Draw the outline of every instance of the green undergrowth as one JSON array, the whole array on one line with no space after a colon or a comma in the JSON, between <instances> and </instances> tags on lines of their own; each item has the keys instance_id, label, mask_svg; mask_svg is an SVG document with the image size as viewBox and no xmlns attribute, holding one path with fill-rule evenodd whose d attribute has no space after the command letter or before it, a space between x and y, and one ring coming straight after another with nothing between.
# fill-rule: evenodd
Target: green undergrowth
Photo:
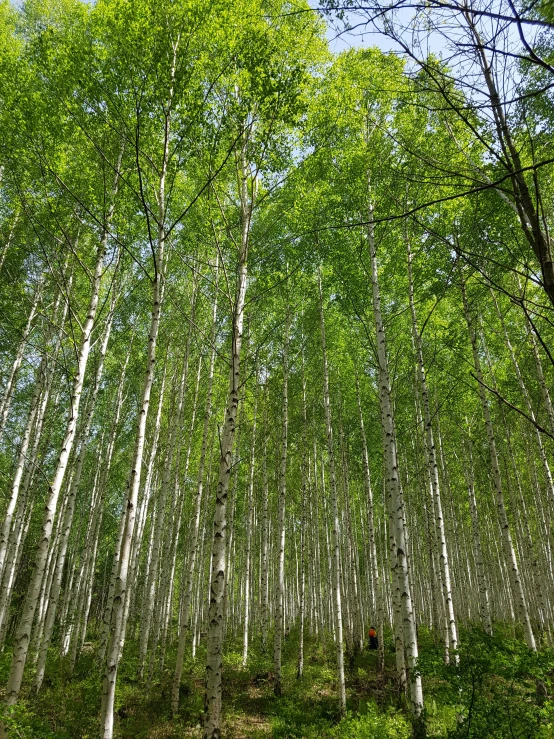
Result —
<instances>
[{"instance_id":1,"label":"green undergrowth","mask_svg":"<svg viewBox=\"0 0 554 739\"><path fill-rule=\"evenodd\" d=\"M240 639L230 640L224 659L224 736L230 739L269 737L280 739L408 739L414 735L403 696L398 695L391 639L386 640L386 671L378 675L376 653L367 651L347 661L347 713L342 719L339 714L333 643L328 638L306 637L304 675L296 679L298 636L294 631L284 641L282 697L274 697L271 649L263 653L258 642L253 641L248 666L243 669ZM511 630L498 625L492 638L475 628L462 630L460 652L445 666L441 650L429 632L420 630L420 669L423 679L426 707L423 737L444 739L554 739L554 710L553 706L554 650L544 647L533 655ZM179 717L170 717L170 697L174 651L168 650L164 670L157 669L151 682L137 680L137 645L129 641L119 669L115 711L115 736L119 739L171 739L202 736L203 686L205 651L201 644L196 660L187 659L183 671ZM97 739L99 710L102 684L93 654L82 655L70 677L66 663L52 652L43 689L37 697L28 690L16 707L2 711L11 737L19 739ZM0 679L5 686L10 658L8 649L0 657ZM25 684L31 683L32 674L30 670Z\"/></svg>"}]
</instances>

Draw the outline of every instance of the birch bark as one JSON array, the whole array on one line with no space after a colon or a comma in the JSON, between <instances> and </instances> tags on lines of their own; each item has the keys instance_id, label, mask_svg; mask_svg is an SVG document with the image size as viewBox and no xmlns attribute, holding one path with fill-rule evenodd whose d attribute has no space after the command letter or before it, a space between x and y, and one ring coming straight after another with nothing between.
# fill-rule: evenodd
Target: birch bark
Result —
<instances>
[{"instance_id":1,"label":"birch bark","mask_svg":"<svg viewBox=\"0 0 554 739\"><path fill-rule=\"evenodd\" d=\"M224 624L223 611L225 587L226 551L226 509L239 398L240 368L247 280L247 266L249 235L255 194L253 181L250 198L248 191L248 170L246 156L247 135L244 135L240 151L236 155L239 187L241 232L238 255L236 292L232 316L231 359L225 419L221 436L219 468L213 529L212 556L208 618L204 739L219 739L221 735L221 707L223 628Z\"/></svg>"},{"instance_id":2,"label":"birch bark","mask_svg":"<svg viewBox=\"0 0 554 739\"><path fill-rule=\"evenodd\" d=\"M343 625L341 591L340 562L340 524L336 478L333 433L330 403L329 378L329 373L326 348L325 323L321 277L321 271L318 270L318 280L323 369L323 390L328 451L329 455L329 470L331 494L331 508L333 539L332 546L332 565L335 636L337 655L337 664L339 699L340 713L344 714L346 707L346 693L344 667Z\"/></svg>"},{"instance_id":3,"label":"birch bark","mask_svg":"<svg viewBox=\"0 0 554 739\"><path fill-rule=\"evenodd\" d=\"M534 651L536 650L535 638L533 632L516 556L512 540L506 508L496 445L496 440L489 407L483 384L483 377L477 339L467 300L465 285L462 280L462 293L464 312L469 332L478 387L486 430L490 456L499 522L501 528L505 557L505 562L509 571L509 579L519 618L523 624L527 646Z\"/></svg>"},{"instance_id":4,"label":"birch bark","mask_svg":"<svg viewBox=\"0 0 554 739\"><path fill-rule=\"evenodd\" d=\"M165 232L161 221L156 258L156 272L153 283L152 316L149 335L147 365L137 425L131 473L127 484L126 504L122 514L121 542L118 560L118 569L115 581L113 604L111 611L110 633L105 670L102 695L101 722L103 739L111 739L113 732L113 705L120 652L122 646L124 613L128 587L127 578L129 567L130 554L133 538L144 448L146 423L154 374L156 345L161 311L162 291L162 274L164 262Z\"/></svg>"},{"instance_id":5,"label":"birch bark","mask_svg":"<svg viewBox=\"0 0 554 739\"><path fill-rule=\"evenodd\" d=\"M384 670L383 598L381 588L375 534L374 505L369 466L369 458L360 395L360 389L358 373L356 371L356 389L362 447L362 454L364 478L368 515L369 549L371 584L376 603L376 613L372 614L376 618L378 638L378 663L380 673Z\"/></svg>"},{"instance_id":6,"label":"birch bark","mask_svg":"<svg viewBox=\"0 0 554 739\"><path fill-rule=\"evenodd\" d=\"M93 276L91 295L86 317L83 324L76 371L72 385L70 405L62 446L53 480L49 487L34 566L22 610L22 615L16 636L14 652L6 692L5 703L12 706L17 700L20 689L31 637L31 631L46 564L58 500L75 437L84 380L90 350L92 330L94 326L99 299L107 244L103 241L98 250L96 264Z\"/></svg>"},{"instance_id":7,"label":"birch bark","mask_svg":"<svg viewBox=\"0 0 554 739\"><path fill-rule=\"evenodd\" d=\"M418 651L416 624L408 565L408 552L405 527L405 515L399 480L396 442L394 429L393 412L384 323L381 308L376 247L373 226L373 205L369 204L367 235L371 268L372 298L377 348L379 393L386 469L386 481L396 550L393 563L395 568L400 592L403 624L404 644L406 650L409 674L408 678L412 713L418 720L423 710L423 694L421 677L416 671Z\"/></svg>"},{"instance_id":8,"label":"birch bark","mask_svg":"<svg viewBox=\"0 0 554 739\"><path fill-rule=\"evenodd\" d=\"M34 437L25 473L23 477L11 529L9 533L4 571L1 579L2 585L0 592L0 644L4 643L5 629L7 622L6 616L9 608L18 563L29 524L26 511L30 517L32 507L29 503L29 492L38 462L39 445L41 441L43 425L53 379L52 367L48 365L47 356L43 355L36 382L41 384L41 395L34 423L33 433Z\"/></svg>"},{"instance_id":9,"label":"birch bark","mask_svg":"<svg viewBox=\"0 0 554 739\"><path fill-rule=\"evenodd\" d=\"M110 636L105 665L100 716L101 734L102 739L113 739L113 712L118 665L125 636L125 607L128 594L128 579L131 550L134 539L138 497L140 486L146 427L156 360L156 350L163 297L166 243L166 180L170 154L170 137L177 59L180 40L178 36L172 43L172 54L168 98L163 110L163 147L159 171L159 180L157 194L157 241L154 259L154 277L152 283L152 309L148 343L146 368L139 409L131 468L127 485L126 500L122 514L122 534L117 575L115 584L110 629Z\"/></svg>"},{"instance_id":10,"label":"birch bark","mask_svg":"<svg viewBox=\"0 0 554 739\"><path fill-rule=\"evenodd\" d=\"M447 621L447 632L452 650L457 650L458 646L457 624L453 605L450 568L443 515L438 469L426 376L423 354L421 336L418 327L414 296L412 265L412 255L409 240L407 237L406 242L408 260L409 298L413 339L416 351L416 357L419 383L424 415L425 433L425 441L431 484L440 555L441 580L442 584ZM445 645L447 656L449 647L447 638ZM458 661L458 655L454 658Z\"/></svg>"},{"instance_id":11,"label":"birch bark","mask_svg":"<svg viewBox=\"0 0 554 739\"><path fill-rule=\"evenodd\" d=\"M491 288L490 293L503 330L504 338L521 392L526 404L528 413L532 421L536 421L533 405L512 345L506 324L493 290ZM541 461L543 467L550 506L554 509L554 484L549 464L544 446L542 442L541 434L535 425L534 429L536 441Z\"/></svg>"},{"instance_id":12,"label":"birch bark","mask_svg":"<svg viewBox=\"0 0 554 739\"><path fill-rule=\"evenodd\" d=\"M246 667L248 659L249 633L250 621L250 597L251 563L253 512L255 449L256 439L257 405L257 394L254 401L252 434L247 504L246 542L245 585L245 595L243 619L243 652L242 661L243 667Z\"/></svg>"},{"instance_id":13,"label":"birch bark","mask_svg":"<svg viewBox=\"0 0 554 739\"><path fill-rule=\"evenodd\" d=\"M282 692L282 641L284 625L285 564L285 539L286 483L288 440L288 350L289 318L287 305L287 315L284 328L282 360L283 366L282 427L281 450L279 473L279 488L277 520L278 571L275 596L274 661L274 694L279 697Z\"/></svg>"},{"instance_id":14,"label":"birch bark","mask_svg":"<svg viewBox=\"0 0 554 739\"><path fill-rule=\"evenodd\" d=\"M264 389L264 423L263 446L262 475L262 530L261 553L261 591L260 595L261 605L260 609L261 627L261 646L262 652L265 652L267 645L267 636L269 616L268 608L269 590L268 554L269 534L269 518L268 511L269 489L269 483L267 465L267 458L268 454L267 450L268 430L267 426L268 388L267 382Z\"/></svg>"},{"instance_id":15,"label":"birch bark","mask_svg":"<svg viewBox=\"0 0 554 739\"><path fill-rule=\"evenodd\" d=\"M176 442L180 425L188 373L188 352L187 350L183 363L176 406L172 411L161 484L157 504L157 514L154 520L154 532L149 566L148 577L144 594L144 600L145 608L141 625L141 631L139 639L139 679L143 678L144 668L156 598L155 598L162 539L165 529L166 499L169 488ZM160 605L158 601L158 610Z\"/></svg>"},{"instance_id":16,"label":"birch bark","mask_svg":"<svg viewBox=\"0 0 554 739\"><path fill-rule=\"evenodd\" d=\"M19 371L32 328L33 322L41 297L41 290L40 286L36 288L33 301L15 358L6 385L0 405L0 441L2 437L7 419ZM1 563L1 548L0 551L0 572L2 568Z\"/></svg>"},{"instance_id":17,"label":"birch bark","mask_svg":"<svg viewBox=\"0 0 554 739\"><path fill-rule=\"evenodd\" d=\"M307 489L309 483L310 461L308 453L308 459L303 455L301 463L301 514L300 537L300 585L299 608L299 647L296 678L300 679L303 675L304 665L304 631L306 594L305 559L307 519L306 513ZM304 347L302 347L302 441L304 450L308 450L307 429L306 377L305 372ZM303 344L305 338L302 336Z\"/></svg>"},{"instance_id":18,"label":"birch bark","mask_svg":"<svg viewBox=\"0 0 554 739\"><path fill-rule=\"evenodd\" d=\"M212 396L215 362L215 346L217 323L217 313L218 265L216 261L216 291L213 305L210 361L208 374L204 418L203 433L194 506L193 522L190 537L190 546L183 602L181 608L181 617L178 650L172 688L172 712L174 716L178 714L179 702L179 691L183 665L187 634L190 628L190 609L196 564L198 544L198 537L202 507L204 486L206 459L208 451L209 431L212 414Z\"/></svg>"},{"instance_id":19,"label":"birch bark","mask_svg":"<svg viewBox=\"0 0 554 739\"><path fill-rule=\"evenodd\" d=\"M61 539L59 545L52 587L50 591L49 602L43 636L40 645L34 683L34 688L37 693L41 689L49 645L52 636L62 582L62 578L72 524L76 498L88 445L95 407L101 385L105 358L111 331L117 296L115 285L113 288L111 305L99 353L97 368L81 439L69 492L62 526Z\"/></svg>"},{"instance_id":20,"label":"birch bark","mask_svg":"<svg viewBox=\"0 0 554 739\"><path fill-rule=\"evenodd\" d=\"M481 617L481 621L486 632L492 636L492 628L491 611L489 597L489 590L487 586L487 581L485 573L485 562L483 556L483 549L481 545L481 533L479 523L479 513L475 496L475 477L473 467L473 455L471 438L469 438L467 446L467 458L468 464L463 466L466 471L466 477L467 491L469 499L469 508L471 516L471 527L473 535L473 546L475 553L475 564L477 572L477 584L479 592L479 610Z\"/></svg>"},{"instance_id":21,"label":"birch bark","mask_svg":"<svg viewBox=\"0 0 554 739\"><path fill-rule=\"evenodd\" d=\"M12 490L0 536L0 579L2 586L0 593L0 634L3 633L4 618L10 602L14 577L15 552L19 545L14 542L19 541L29 486L36 466L38 450L53 377L54 363L44 351L35 378L35 386L30 406L27 424L22 437L19 457L12 486ZM46 333L46 346L49 346L53 338L54 326L58 321L63 326L67 313L67 304L64 300L62 307L62 294L59 290L52 311L52 318ZM58 352L61 339L59 333L51 350L54 358ZM30 438L35 435L30 453L28 454Z\"/></svg>"}]
</instances>

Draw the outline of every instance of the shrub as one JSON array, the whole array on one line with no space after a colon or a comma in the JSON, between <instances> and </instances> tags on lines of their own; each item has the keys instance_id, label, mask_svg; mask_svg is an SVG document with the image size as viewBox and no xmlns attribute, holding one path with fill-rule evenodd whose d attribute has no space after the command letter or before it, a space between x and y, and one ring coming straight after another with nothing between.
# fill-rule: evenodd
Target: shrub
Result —
<instances>
[{"instance_id":1,"label":"shrub","mask_svg":"<svg viewBox=\"0 0 554 739\"><path fill-rule=\"evenodd\" d=\"M358 739L409 739L412 734L412 726L403 714L391 708L385 713L380 712L375 703L367 703L363 712L355 716L348 714L332 731L330 735L335 739L350 739L354 736Z\"/></svg>"},{"instance_id":2,"label":"shrub","mask_svg":"<svg viewBox=\"0 0 554 739\"><path fill-rule=\"evenodd\" d=\"M524 641L516 639L499 625L491 637L478 627L466 629L462 635L457 664L453 656L450 666L445 666L439 650L428 650L420 656L419 667L427 686L427 699L433 695L442 706L455 708L457 716L456 724L446 730L446 736L452 739L505 739L540 739L551 735L554 724L554 704L550 698L554 673L554 650L549 648L534 652L527 648Z\"/></svg>"}]
</instances>

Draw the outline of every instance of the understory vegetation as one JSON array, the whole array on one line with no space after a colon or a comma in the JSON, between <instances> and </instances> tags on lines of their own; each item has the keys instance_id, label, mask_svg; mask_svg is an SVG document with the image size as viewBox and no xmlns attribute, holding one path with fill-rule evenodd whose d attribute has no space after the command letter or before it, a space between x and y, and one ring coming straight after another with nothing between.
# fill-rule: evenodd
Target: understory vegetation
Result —
<instances>
[{"instance_id":1,"label":"understory vegetation","mask_svg":"<svg viewBox=\"0 0 554 739\"><path fill-rule=\"evenodd\" d=\"M412 727L395 673L392 634L387 634L385 671L379 674L376 651L364 650L347 667L347 712L342 718L336 700L336 678L333 641L306 636L304 675L297 678L298 631L292 631L285 639L283 659L283 697L276 698L273 690L272 657L257 650L247 668L242 667L242 643L230 638L224 660L225 676L223 730L228 737L272 737L283 739L411 739ZM426 736L438 739L487 738L544 739L554 736L554 702L548 697L553 691L554 651L548 648L529 654L520 634L514 634L513 627L499 624L495 638L476 627L463 630L459 664L445 665L440 648L429 631L420 632L420 668L423 674L427 705ZM173 739L202 736L205 645L201 643L196 660L187 660L184 665L179 716L171 717L171 670L158 675L146 692L135 676L138 663L137 644L131 645L120 678L116 703L115 737L126 739ZM62 660L55 660L52 672L38 698L26 695L14 709L3 710L14 736L24 739L89 739L97 735L97 711L101 691L95 678L93 652L81 656L74 672L69 674ZM0 676L6 680L8 662L3 659Z\"/></svg>"}]
</instances>

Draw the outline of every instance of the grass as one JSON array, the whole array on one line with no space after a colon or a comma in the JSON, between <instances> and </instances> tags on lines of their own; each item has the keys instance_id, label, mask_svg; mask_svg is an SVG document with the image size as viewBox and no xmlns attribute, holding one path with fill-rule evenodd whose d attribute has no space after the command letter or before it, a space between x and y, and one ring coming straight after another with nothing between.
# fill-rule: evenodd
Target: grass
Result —
<instances>
[{"instance_id":1,"label":"grass","mask_svg":"<svg viewBox=\"0 0 554 739\"><path fill-rule=\"evenodd\" d=\"M282 739L408 739L413 732L397 688L393 652L390 643L386 651L387 664L384 674L378 675L376 653L367 651L357 656L347 667L347 713L341 718L338 705L334 647L331 639L306 635L304 677L296 679L298 636L294 631L284 641L282 695L279 699L273 694L273 666L271 652L261 653L260 644L254 641L251 648L251 658L246 668L242 667L241 641L229 639L224 659L223 705L224 709L223 736L231 739L272 737ZM137 645L129 642L120 666L116 698L114 736L118 739L164 739L201 738L202 732L205 649L201 644L196 660L187 659L183 672L179 715L175 719L170 716L172 669L176 655L169 650L164 669L149 686L137 680ZM98 714L101 696L101 677L92 655L82 655L73 676L67 675L65 663L52 652L44 687L38 697L25 693L8 718L12 737L19 739L96 739L98 735ZM421 642L430 667L423 673L427 708L426 721L428 739L464 736L457 721L460 715L459 692L454 681L433 655L434 643L422 633ZM510 739L550 739L553 713L547 701L545 717L539 729L529 726L521 732L499 730L494 736ZM0 680L5 684L10 656L8 649L0 658ZM494 691L503 680L508 692L510 688L499 667L499 675L493 675ZM467 732L468 739L490 739L478 734Z\"/></svg>"}]
</instances>

